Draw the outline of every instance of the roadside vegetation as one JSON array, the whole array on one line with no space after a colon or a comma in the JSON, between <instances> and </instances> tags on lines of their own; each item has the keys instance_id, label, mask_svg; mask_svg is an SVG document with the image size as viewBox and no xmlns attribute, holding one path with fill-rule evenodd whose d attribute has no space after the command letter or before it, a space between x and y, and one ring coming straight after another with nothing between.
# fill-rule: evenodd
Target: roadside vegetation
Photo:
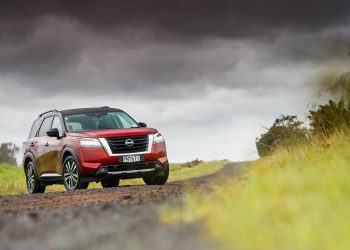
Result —
<instances>
[{"instance_id":1,"label":"roadside vegetation","mask_svg":"<svg viewBox=\"0 0 350 250\"><path fill-rule=\"evenodd\" d=\"M228 161L218 161L204 162L197 159L191 162L183 163L176 163L170 165L170 170L169 181L174 181L197 177L211 174L221 169ZM2 179L0 183L0 196L3 195L28 194L27 193L25 178L23 168L13 166L9 164L2 163L0 166L0 175ZM140 185L144 184L143 179L133 179L129 180L121 180L120 185ZM63 185L53 185L47 187L46 192L61 191L65 191ZM89 188L101 188L101 183L90 183Z\"/></svg>"},{"instance_id":2,"label":"roadside vegetation","mask_svg":"<svg viewBox=\"0 0 350 250\"><path fill-rule=\"evenodd\" d=\"M7 164L11 165L15 165L17 164L16 159L16 155L19 151L19 149L15 144L11 143L1 143L0 146L0 164L4 163Z\"/></svg>"},{"instance_id":3,"label":"roadside vegetation","mask_svg":"<svg viewBox=\"0 0 350 250\"><path fill-rule=\"evenodd\" d=\"M308 119L309 123L307 127L294 116L280 116L256 141L257 148L261 158L249 164L245 175L240 179L226 179L214 188L214 192L206 195L193 193L188 195L184 206L167 211L166 221L180 220L185 221L199 221L204 224L203 231L206 237L216 242L220 249L291 249L349 249L350 243L350 198L350 97L350 79L349 74L345 74L331 84L329 90L333 97L329 102L309 111Z\"/></svg>"},{"instance_id":4,"label":"roadside vegetation","mask_svg":"<svg viewBox=\"0 0 350 250\"><path fill-rule=\"evenodd\" d=\"M195 193L188 195L184 207L175 210L166 220L202 221L205 227L204 231L206 236L217 243L221 249L342 249L348 249L350 242L349 234L350 230L350 201L349 197L350 189L350 172L349 168L350 158L350 136L343 133L338 133L325 141L296 146L293 150L278 149L273 155L261 159L247 166L248 170L246 175L242 179L234 180L227 179L221 185L217 186L212 194L197 196Z\"/></svg>"}]
</instances>

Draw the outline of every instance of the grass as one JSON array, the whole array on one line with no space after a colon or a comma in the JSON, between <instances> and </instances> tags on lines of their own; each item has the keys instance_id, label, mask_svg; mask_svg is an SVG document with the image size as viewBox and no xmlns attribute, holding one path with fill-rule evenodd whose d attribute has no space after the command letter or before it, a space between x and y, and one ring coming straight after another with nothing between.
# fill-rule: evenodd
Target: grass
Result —
<instances>
[{"instance_id":1,"label":"grass","mask_svg":"<svg viewBox=\"0 0 350 250\"><path fill-rule=\"evenodd\" d=\"M0 183L0 195L8 195L23 194L27 194L26 184L25 179L24 170L20 167L15 167L5 164L0 164L0 175L2 180ZM212 161L210 162L204 162L192 168L184 167L184 164L180 163L170 164L170 172L169 181L173 181L186 179L201 176L212 174L222 168L228 161ZM121 180L121 185L139 185L144 184L142 179L132 179L128 180ZM63 185L52 185L46 187L46 192L59 191L65 191ZM90 183L89 188L101 188L100 183Z\"/></svg>"},{"instance_id":2,"label":"grass","mask_svg":"<svg viewBox=\"0 0 350 250\"><path fill-rule=\"evenodd\" d=\"M303 145L290 151L280 151L270 157L264 158L250 164L246 175L240 180L227 180L224 184L216 186L214 193L205 196L193 194L188 195L185 207L183 207L168 211L170 215L176 215L176 220L191 221L200 221L204 223L204 231L206 236L215 241L219 249L269 249L274 250L287 249L334 249L341 250L350 248L350 136L344 135L338 135L321 144L317 143L307 145Z\"/></svg>"},{"instance_id":3,"label":"grass","mask_svg":"<svg viewBox=\"0 0 350 250\"><path fill-rule=\"evenodd\" d=\"M9 194L21 194L25 192L26 192L26 185L25 181L24 172L22 168L14 167L10 165L6 164L0 164L0 175L2 180L0 183L0 195Z\"/></svg>"}]
</instances>

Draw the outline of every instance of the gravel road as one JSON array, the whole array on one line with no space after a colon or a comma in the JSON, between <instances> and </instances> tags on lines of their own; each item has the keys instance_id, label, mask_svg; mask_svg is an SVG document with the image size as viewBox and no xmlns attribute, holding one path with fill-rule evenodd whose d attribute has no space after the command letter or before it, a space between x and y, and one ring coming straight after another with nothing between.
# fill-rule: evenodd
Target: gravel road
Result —
<instances>
[{"instance_id":1,"label":"gravel road","mask_svg":"<svg viewBox=\"0 0 350 250\"><path fill-rule=\"evenodd\" d=\"M154 250L163 249L189 249L193 250L198 249L204 250L213 248L210 242L203 240L200 236L200 225L178 223L164 224L159 221L159 213L164 205L178 205L186 188L191 188L199 192L210 192L212 183L225 176L239 176L242 172L241 168L230 162L220 171L213 175L176 182L169 183L163 186L129 186L106 189L92 189L69 192L59 192L30 195L4 196L0 198L0 249L99 249L150 249Z\"/></svg>"}]
</instances>

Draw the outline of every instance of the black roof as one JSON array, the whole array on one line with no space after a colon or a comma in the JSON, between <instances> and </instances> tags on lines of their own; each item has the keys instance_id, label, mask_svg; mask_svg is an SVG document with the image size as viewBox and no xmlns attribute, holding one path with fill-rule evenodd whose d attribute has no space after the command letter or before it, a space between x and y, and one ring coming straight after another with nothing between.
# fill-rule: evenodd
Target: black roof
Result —
<instances>
[{"instance_id":1,"label":"black roof","mask_svg":"<svg viewBox=\"0 0 350 250\"><path fill-rule=\"evenodd\" d=\"M102 107L86 108L74 109L62 110L60 111L55 109L55 110L46 111L38 116L41 117L46 114L55 113L61 113L64 115L71 115L85 113L104 112L116 112L121 111L123 110L107 107L109 106L106 106Z\"/></svg>"}]
</instances>

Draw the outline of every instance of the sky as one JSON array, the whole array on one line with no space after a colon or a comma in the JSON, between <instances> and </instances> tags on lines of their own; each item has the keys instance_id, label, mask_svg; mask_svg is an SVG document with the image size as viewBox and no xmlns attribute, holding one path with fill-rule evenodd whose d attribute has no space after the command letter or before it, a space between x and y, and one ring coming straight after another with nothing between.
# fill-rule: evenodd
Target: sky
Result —
<instances>
[{"instance_id":1,"label":"sky","mask_svg":"<svg viewBox=\"0 0 350 250\"><path fill-rule=\"evenodd\" d=\"M255 140L280 114L297 115L304 121L309 107L319 99L317 83L324 75L341 73L349 67L347 53L350 49L344 42L350 41L350 1L294 1L272 0L265 1L191 0L169 1L165 0L129 1L46 1L5 1L1 1L0 16L0 142L13 142L20 146L27 137L31 124L38 114L47 110L107 106L123 109L138 121L146 122L148 126L156 128L165 136L170 162L189 161L196 158L205 160L226 159L237 161L257 159Z\"/></svg>"}]
</instances>

